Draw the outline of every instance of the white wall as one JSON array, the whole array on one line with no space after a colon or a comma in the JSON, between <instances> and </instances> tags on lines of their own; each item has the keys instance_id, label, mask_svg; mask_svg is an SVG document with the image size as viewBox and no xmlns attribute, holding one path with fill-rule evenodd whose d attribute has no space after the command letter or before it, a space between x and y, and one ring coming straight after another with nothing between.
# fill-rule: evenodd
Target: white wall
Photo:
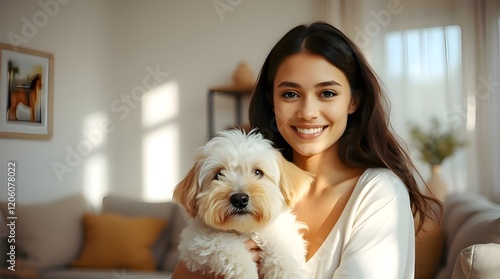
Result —
<instances>
[{"instance_id":1,"label":"white wall","mask_svg":"<svg viewBox=\"0 0 500 279\"><path fill-rule=\"evenodd\" d=\"M256 75L270 48L287 30L296 25L314 21L319 13L317 1L289 0L228 1L162 0L133 1L113 0L39 0L0 0L0 42L10 43L9 35L14 33L27 39L21 46L54 54L54 132L51 140L0 139L0 186L0 200L6 200L7 161L17 160L17 202L26 204L50 201L73 193L84 192L96 205L104 194L111 192L147 200L165 200L170 198L172 189L191 166L195 149L207 140L207 87L230 83L232 72L240 61L246 61ZM232 101L221 98L217 98L217 128L223 128L233 117ZM217 13L213 3L232 3L236 5L223 13ZM27 31L26 22L37 23L36 30ZM40 22L42 12L49 15L47 22ZM147 93L136 91L148 87ZM136 92L140 98L136 100L132 97Z\"/></svg>"}]
</instances>

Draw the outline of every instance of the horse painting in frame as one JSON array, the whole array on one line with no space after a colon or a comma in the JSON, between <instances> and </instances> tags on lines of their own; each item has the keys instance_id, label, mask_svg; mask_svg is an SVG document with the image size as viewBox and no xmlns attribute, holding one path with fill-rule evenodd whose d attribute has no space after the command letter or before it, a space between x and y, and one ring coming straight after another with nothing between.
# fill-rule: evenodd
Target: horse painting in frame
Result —
<instances>
[{"instance_id":1,"label":"horse painting in frame","mask_svg":"<svg viewBox=\"0 0 500 279\"><path fill-rule=\"evenodd\" d=\"M52 137L53 110L52 106L53 100L53 55L48 53L4 44L0 44L0 138L13 138L46 139Z\"/></svg>"}]
</instances>

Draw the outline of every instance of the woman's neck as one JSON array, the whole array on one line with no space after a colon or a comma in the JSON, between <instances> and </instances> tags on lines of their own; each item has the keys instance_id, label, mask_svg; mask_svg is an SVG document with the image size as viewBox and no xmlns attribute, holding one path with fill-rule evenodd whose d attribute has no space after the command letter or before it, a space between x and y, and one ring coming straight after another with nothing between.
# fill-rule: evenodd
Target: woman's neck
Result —
<instances>
[{"instance_id":1,"label":"woman's neck","mask_svg":"<svg viewBox=\"0 0 500 279\"><path fill-rule=\"evenodd\" d=\"M321 194L325 189L339 184L344 181L353 177L361 175L364 170L356 169L349 167L342 162L339 157L336 149L336 145L333 146L319 154L312 156L303 156L294 152L293 157L294 163L302 169L312 173L315 175L315 180L311 189L310 194Z\"/></svg>"}]
</instances>

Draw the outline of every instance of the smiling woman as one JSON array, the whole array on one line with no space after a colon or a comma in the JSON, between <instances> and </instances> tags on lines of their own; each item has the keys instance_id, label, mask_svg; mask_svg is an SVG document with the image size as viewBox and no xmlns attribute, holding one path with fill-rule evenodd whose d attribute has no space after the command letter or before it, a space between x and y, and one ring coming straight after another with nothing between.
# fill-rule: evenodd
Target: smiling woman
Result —
<instances>
[{"instance_id":1,"label":"smiling woman","mask_svg":"<svg viewBox=\"0 0 500 279\"><path fill-rule=\"evenodd\" d=\"M421 193L413 176L415 167L389 128L386 99L375 73L354 43L335 27L319 22L306 26L298 26L287 33L270 52L262 68L250 108L250 120L253 127L258 127L288 159L303 169L314 173L316 178L309 193L295 208L298 219L306 223L310 229L303 235L309 243L307 259L308 278L335 278L339 276L361 278L414 278L415 240L412 214L422 216L425 220L432 214L429 205L440 202ZM392 268L376 260L381 258L394 264ZM418 231L423 223L417 223Z\"/></svg>"}]
</instances>

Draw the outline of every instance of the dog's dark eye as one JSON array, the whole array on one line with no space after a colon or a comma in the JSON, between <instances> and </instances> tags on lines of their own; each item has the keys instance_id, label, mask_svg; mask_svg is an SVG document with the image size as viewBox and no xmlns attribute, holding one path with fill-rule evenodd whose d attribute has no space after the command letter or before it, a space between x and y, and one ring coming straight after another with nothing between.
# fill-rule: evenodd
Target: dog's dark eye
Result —
<instances>
[{"instance_id":1,"label":"dog's dark eye","mask_svg":"<svg viewBox=\"0 0 500 279\"><path fill-rule=\"evenodd\" d=\"M254 173L256 176L263 177L264 175L263 171L259 170L261 169L256 169L255 171L254 169Z\"/></svg>"},{"instance_id":2,"label":"dog's dark eye","mask_svg":"<svg viewBox=\"0 0 500 279\"><path fill-rule=\"evenodd\" d=\"M220 177L224 176L223 175L221 171L220 171L218 172L217 172L213 178L213 180L220 180Z\"/></svg>"}]
</instances>

